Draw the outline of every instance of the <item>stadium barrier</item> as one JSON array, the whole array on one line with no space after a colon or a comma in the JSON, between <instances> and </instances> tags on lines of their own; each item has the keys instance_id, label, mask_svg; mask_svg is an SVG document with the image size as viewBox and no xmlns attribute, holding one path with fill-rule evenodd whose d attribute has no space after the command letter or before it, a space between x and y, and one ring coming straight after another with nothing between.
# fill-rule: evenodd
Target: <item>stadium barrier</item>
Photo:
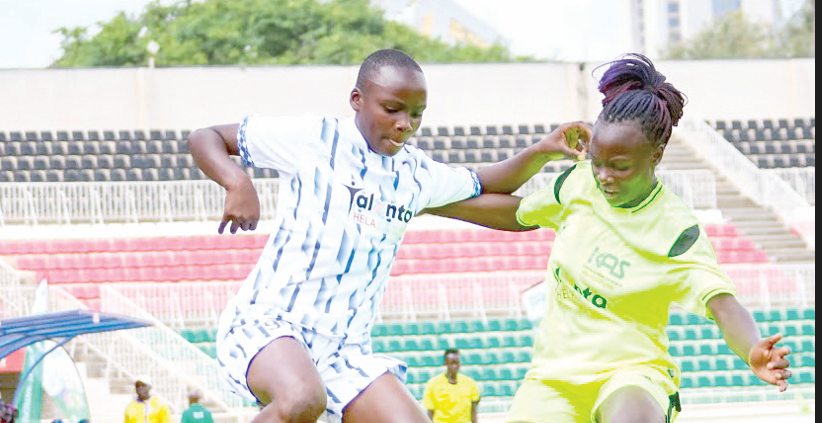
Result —
<instances>
[{"instance_id":1,"label":"stadium barrier","mask_svg":"<svg viewBox=\"0 0 822 423\"><path fill-rule=\"evenodd\" d=\"M17 271L3 260L0 260L0 318L7 318L24 316L29 314L31 303L27 301L23 293L24 291L21 284L21 279Z\"/></svg>"},{"instance_id":2,"label":"stadium barrier","mask_svg":"<svg viewBox=\"0 0 822 423\"><path fill-rule=\"evenodd\" d=\"M146 221L158 221L162 222L219 220L222 216L225 198L224 189L213 181L205 180L180 180L182 181L129 182L4 183L0 186L0 228L6 224L18 224L35 225L39 223L69 224L74 223L134 223ZM262 219L274 218L278 179L253 179L260 200Z\"/></svg>"},{"instance_id":3,"label":"stadium barrier","mask_svg":"<svg viewBox=\"0 0 822 423\"><path fill-rule=\"evenodd\" d=\"M702 119L686 118L681 121L678 127L674 128L674 134L693 147L702 157L708 163L732 183L746 196L759 205L772 209L788 228L800 227L804 228L811 222L815 222L814 209L804 197L796 192L791 185L775 173L761 169L752 162L706 122ZM815 231L796 230L810 248L815 248Z\"/></svg>"},{"instance_id":4,"label":"stadium barrier","mask_svg":"<svg viewBox=\"0 0 822 423\"><path fill-rule=\"evenodd\" d=\"M378 321L403 321L410 322L426 319L440 319L502 317L532 317L528 314L529 304L542 305L541 300L528 302L526 292L544 279L544 271L540 270L495 272L409 275L391 277L380 305ZM106 285L106 290L116 292L131 304L141 308L174 329L216 327L217 319L229 300L239 289L242 281L216 282L145 283L121 283ZM763 264L722 265L722 267L737 286L739 300L747 306L768 309L774 307L813 307L815 303L815 266L811 264Z\"/></svg>"},{"instance_id":5,"label":"stadium barrier","mask_svg":"<svg viewBox=\"0 0 822 423\"><path fill-rule=\"evenodd\" d=\"M220 220L222 214L225 197L224 189L214 182L207 180L183 180L179 181L127 182L70 182L56 183L44 182L26 183L22 182L0 183L0 227L11 224L36 225L42 223L58 224L89 223L93 224L122 223ZM698 209L716 209L716 181L712 172L705 170L669 170L658 172L660 178L682 197L690 207ZM258 178L253 180L261 202L261 220L274 218L279 178ZM559 174L553 173L536 174L516 194L525 195L545 186Z\"/></svg>"},{"instance_id":6,"label":"stadium barrier","mask_svg":"<svg viewBox=\"0 0 822 423\"><path fill-rule=\"evenodd\" d=\"M769 169L766 171L775 174L785 181L811 205L815 205L815 166L813 167L785 168L779 168Z\"/></svg>"},{"instance_id":7,"label":"stadium barrier","mask_svg":"<svg viewBox=\"0 0 822 423\"><path fill-rule=\"evenodd\" d=\"M148 327L119 331L112 331L87 334L74 338L70 346L74 355L77 348L84 348L103 358L106 364L104 376L108 379L116 374L126 376L130 381L138 374L147 374L154 380L157 393L168 401L174 414L179 415L187 406L187 392L196 386L203 394L203 401L208 403L215 415L215 420L221 423L235 422L239 423L248 417L242 399L224 389L216 361L191 344L148 312L142 309L115 290L102 286L100 290L102 311L122 314L150 321L154 324ZM51 311L69 310L87 307L59 286L51 286L49 292L49 306Z\"/></svg>"}]
</instances>

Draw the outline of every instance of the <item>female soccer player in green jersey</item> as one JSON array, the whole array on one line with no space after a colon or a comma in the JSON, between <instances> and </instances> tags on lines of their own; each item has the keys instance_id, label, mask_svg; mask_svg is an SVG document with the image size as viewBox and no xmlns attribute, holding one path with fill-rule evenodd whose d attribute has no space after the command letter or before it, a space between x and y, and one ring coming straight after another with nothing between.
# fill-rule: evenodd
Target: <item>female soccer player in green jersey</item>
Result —
<instances>
[{"instance_id":1,"label":"female soccer player in green jersey","mask_svg":"<svg viewBox=\"0 0 822 423\"><path fill-rule=\"evenodd\" d=\"M552 228L558 231L547 268L548 288L546 311L536 334L533 362L505 419L507 423L672 422L679 410L680 369L668 351L669 342L665 329L671 303L716 321L729 347L747 363L755 375L783 391L788 387L789 348L776 346L781 334L762 339L753 317L735 298L736 288L719 266L708 237L691 210L654 175L672 131L683 114L684 96L643 56L633 53L611 63L598 85L605 98L587 150L590 160L577 163L544 189L523 198L489 194L430 211L434 214L462 219L497 228ZM476 220L482 210L488 213L481 223Z\"/></svg>"}]
</instances>

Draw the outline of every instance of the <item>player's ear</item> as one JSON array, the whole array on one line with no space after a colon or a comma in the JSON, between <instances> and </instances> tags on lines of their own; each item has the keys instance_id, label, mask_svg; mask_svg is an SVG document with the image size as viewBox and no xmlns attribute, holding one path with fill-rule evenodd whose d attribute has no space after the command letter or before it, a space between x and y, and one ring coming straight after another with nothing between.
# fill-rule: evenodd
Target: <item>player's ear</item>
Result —
<instances>
[{"instance_id":1,"label":"player's ear","mask_svg":"<svg viewBox=\"0 0 822 423\"><path fill-rule=\"evenodd\" d=\"M353 110L359 112L362 107L363 99L363 95L359 88L355 87L351 92L350 97L350 104Z\"/></svg>"}]
</instances>

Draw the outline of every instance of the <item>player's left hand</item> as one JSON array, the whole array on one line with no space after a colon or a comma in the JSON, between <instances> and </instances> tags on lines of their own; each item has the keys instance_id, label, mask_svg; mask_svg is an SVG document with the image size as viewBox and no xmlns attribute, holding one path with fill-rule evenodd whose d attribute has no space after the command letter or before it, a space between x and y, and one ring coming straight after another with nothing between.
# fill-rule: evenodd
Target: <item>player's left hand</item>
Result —
<instances>
[{"instance_id":1,"label":"player's left hand","mask_svg":"<svg viewBox=\"0 0 822 423\"><path fill-rule=\"evenodd\" d=\"M776 334L764 339L763 339L750 350L749 355L749 364L751 369L757 377L766 382L778 386L780 392L784 392L788 386L788 380L792 374L788 368L791 363L784 357L791 353L790 348L786 346L782 347L776 347L775 344L782 339L782 334Z\"/></svg>"},{"instance_id":2,"label":"player's left hand","mask_svg":"<svg viewBox=\"0 0 822 423\"><path fill-rule=\"evenodd\" d=\"M558 160L568 157L575 161L584 160L592 137L592 128L587 123L580 121L575 121L562 124L553 131L542 138L535 146L545 153L549 154L549 160Z\"/></svg>"}]
</instances>

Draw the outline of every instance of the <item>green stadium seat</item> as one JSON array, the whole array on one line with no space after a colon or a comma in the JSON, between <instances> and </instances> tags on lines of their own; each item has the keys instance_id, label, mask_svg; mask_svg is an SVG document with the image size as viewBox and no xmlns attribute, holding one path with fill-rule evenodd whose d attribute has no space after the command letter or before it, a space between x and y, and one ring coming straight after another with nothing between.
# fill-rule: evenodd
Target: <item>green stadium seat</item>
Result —
<instances>
[{"instance_id":1,"label":"green stadium seat","mask_svg":"<svg viewBox=\"0 0 822 423\"><path fill-rule=\"evenodd\" d=\"M510 365L500 366L497 376L497 380L517 380L515 371L513 366Z\"/></svg>"},{"instance_id":2,"label":"green stadium seat","mask_svg":"<svg viewBox=\"0 0 822 423\"><path fill-rule=\"evenodd\" d=\"M668 352L674 357L680 357L683 355L682 352L682 348L680 344L678 343L672 343L669 345Z\"/></svg>"},{"instance_id":3,"label":"green stadium seat","mask_svg":"<svg viewBox=\"0 0 822 423\"><path fill-rule=\"evenodd\" d=\"M703 374L698 376L697 375L696 383L696 387L701 388L703 388L713 386L713 378L708 375Z\"/></svg>"},{"instance_id":4,"label":"green stadium seat","mask_svg":"<svg viewBox=\"0 0 822 423\"><path fill-rule=\"evenodd\" d=\"M743 374L735 373L731 375L731 385L740 387L745 386L746 379L741 375Z\"/></svg>"},{"instance_id":5,"label":"green stadium seat","mask_svg":"<svg viewBox=\"0 0 822 423\"><path fill-rule=\"evenodd\" d=\"M685 321L684 316L680 313L676 312L674 313L670 313L669 315L668 324L676 326L683 325Z\"/></svg>"},{"instance_id":6,"label":"green stadium seat","mask_svg":"<svg viewBox=\"0 0 822 423\"><path fill-rule=\"evenodd\" d=\"M497 350L487 350L483 352L483 364L492 365L500 364L505 362L502 359L502 354Z\"/></svg>"},{"instance_id":7,"label":"green stadium seat","mask_svg":"<svg viewBox=\"0 0 822 423\"><path fill-rule=\"evenodd\" d=\"M500 354L500 356L501 362L506 363L515 363L517 362L516 358L516 354L513 349L504 349Z\"/></svg>"},{"instance_id":8,"label":"green stadium seat","mask_svg":"<svg viewBox=\"0 0 822 423\"><path fill-rule=\"evenodd\" d=\"M815 309L813 308L809 308L804 310L803 311L803 319L806 320L815 320Z\"/></svg>"},{"instance_id":9,"label":"green stadium seat","mask_svg":"<svg viewBox=\"0 0 822 423\"><path fill-rule=\"evenodd\" d=\"M719 373L714 375L714 386L719 387L726 387L731 385L731 381L729 375Z\"/></svg>"},{"instance_id":10,"label":"green stadium seat","mask_svg":"<svg viewBox=\"0 0 822 423\"><path fill-rule=\"evenodd\" d=\"M719 356L714 358L715 369L718 371L727 371L732 369L733 363L732 359L729 357Z\"/></svg>"},{"instance_id":11,"label":"green stadium seat","mask_svg":"<svg viewBox=\"0 0 822 423\"><path fill-rule=\"evenodd\" d=\"M512 381L504 381L500 383L499 396L510 397L514 396L516 392L517 388L517 383Z\"/></svg>"},{"instance_id":12,"label":"green stadium seat","mask_svg":"<svg viewBox=\"0 0 822 423\"><path fill-rule=\"evenodd\" d=\"M402 350L405 351L417 351L421 350L418 339L411 337L402 337Z\"/></svg>"},{"instance_id":13,"label":"green stadium seat","mask_svg":"<svg viewBox=\"0 0 822 423\"><path fill-rule=\"evenodd\" d=\"M402 337L394 336L387 339L386 347L388 352L401 352L404 348L404 343Z\"/></svg>"},{"instance_id":14,"label":"green stadium seat","mask_svg":"<svg viewBox=\"0 0 822 423\"><path fill-rule=\"evenodd\" d=\"M676 341L683 340L684 338L684 329L681 327L667 327L666 330L667 335L670 341Z\"/></svg>"},{"instance_id":15,"label":"green stadium seat","mask_svg":"<svg viewBox=\"0 0 822 423\"><path fill-rule=\"evenodd\" d=\"M501 347L513 347L517 346L517 336L513 334L507 333L501 335Z\"/></svg>"},{"instance_id":16,"label":"green stadium seat","mask_svg":"<svg viewBox=\"0 0 822 423\"><path fill-rule=\"evenodd\" d=\"M744 370L749 371L749 367L746 362L739 357L735 355L734 355L731 360L732 360L733 369L736 370Z\"/></svg>"},{"instance_id":17,"label":"green stadium seat","mask_svg":"<svg viewBox=\"0 0 822 423\"><path fill-rule=\"evenodd\" d=\"M419 323L419 335L434 335L438 334L437 329L435 322L431 321L425 321Z\"/></svg>"},{"instance_id":18,"label":"green stadium seat","mask_svg":"<svg viewBox=\"0 0 822 423\"><path fill-rule=\"evenodd\" d=\"M428 367L438 367L444 365L444 358L441 353L433 354L428 354L422 356L422 365Z\"/></svg>"},{"instance_id":19,"label":"green stadium seat","mask_svg":"<svg viewBox=\"0 0 822 423\"><path fill-rule=\"evenodd\" d=\"M694 372L696 367L693 360L688 358L680 360L680 365L682 372Z\"/></svg>"},{"instance_id":20,"label":"green stadium seat","mask_svg":"<svg viewBox=\"0 0 822 423\"><path fill-rule=\"evenodd\" d=\"M815 324L802 324L801 329L801 334L804 336L815 336Z\"/></svg>"},{"instance_id":21,"label":"green stadium seat","mask_svg":"<svg viewBox=\"0 0 822 423\"><path fill-rule=\"evenodd\" d=\"M419 347L421 351L430 351L438 349L436 344L437 340L434 336L424 336L419 339Z\"/></svg>"},{"instance_id":22,"label":"green stadium seat","mask_svg":"<svg viewBox=\"0 0 822 423\"><path fill-rule=\"evenodd\" d=\"M472 320L468 322L468 331L471 332L483 332L487 331L486 327L486 323L482 320L478 319L476 320Z\"/></svg>"},{"instance_id":23,"label":"green stadium seat","mask_svg":"<svg viewBox=\"0 0 822 423\"><path fill-rule=\"evenodd\" d=\"M517 345L517 346L524 347L528 347L533 346L533 337L530 332L528 333L521 333L518 338Z\"/></svg>"},{"instance_id":24,"label":"green stadium seat","mask_svg":"<svg viewBox=\"0 0 822 423\"><path fill-rule=\"evenodd\" d=\"M710 321L703 317L695 314L689 313L687 314L686 315L686 324L689 325L701 325L710 323Z\"/></svg>"},{"instance_id":25,"label":"green stadium seat","mask_svg":"<svg viewBox=\"0 0 822 423\"><path fill-rule=\"evenodd\" d=\"M815 376L813 372L809 371L800 371L798 377L799 375L798 382L801 383L815 383Z\"/></svg>"},{"instance_id":26,"label":"green stadium seat","mask_svg":"<svg viewBox=\"0 0 822 423\"><path fill-rule=\"evenodd\" d=\"M722 355L734 355L733 351L730 348L724 341L717 345L717 354Z\"/></svg>"},{"instance_id":27,"label":"green stadium seat","mask_svg":"<svg viewBox=\"0 0 822 423\"><path fill-rule=\"evenodd\" d=\"M682 346L682 355L685 356L693 356L697 355L696 352L696 347L693 343L687 342L689 343L684 343Z\"/></svg>"},{"instance_id":28,"label":"green stadium seat","mask_svg":"<svg viewBox=\"0 0 822 423\"><path fill-rule=\"evenodd\" d=\"M487 330L491 332L495 332L502 331L502 326L503 326L500 320L501 319L489 319L487 323Z\"/></svg>"},{"instance_id":29,"label":"green stadium seat","mask_svg":"<svg viewBox=\"0 0 822 423\"><path fill-rule=\"evenodd\" d=\"M483 352L461 352L461 362L463 365L466 364L476 365L477 364L484 364L484 356Z\"/></svg>"},{"instance_id":30,"label":"green stadium seat","mask_svg":"<svg viewBox=\"0 0 822 423\"><path fill-rule=\"evenodd\" d=\"M437 349L444 352L447 349L453 348L454 344L452 340L448 338L442 336L437 338Z\"/></svg>"},{"instance_id":31,"label":"green stadium seat","mask_svg":"<svg viewBox=\"0 0 822 423\"><path fill-rule=\"evenodd\" d=\"M402 323L388 323L386 324L387 330L387 335L394 336L400 336L404 335L404 324Z\"/></svg>"},{"instance_id":32,"label":"green stadium seat","mask_svg":"<svg viewBox=\"0 0 822 423\"><path fill-rule=\"evenodd\" d=\"M453 333L452 322L447 320L445 321L438 321L436 325L436 332L439 334Z\"/></svg>"},{"instance_id":33,"label":"green stadium seat","mask_svg":"<svg viewBox=\"0 0 822 423\"><path fill-rule=\"evenodd\" d=\"M481 389L481 396L484 397L498 396L498 390L496 384L493 382L486 382L482 384Z\"/></svg>"},{"instance_id":34,"label":"green stadium seat","mask_svg":"<svg viewBox=\"0 0 822 423\"><path fill-rule=\"evenodd\" d=\"M216 344L212 343L211 343L206 344L202 343L197 345L198 348L212 358L216 358Z\"/></svg>"},{"instance_id":35,"label":"green stadium seat","mask_svg":"<svg viewBox=\"0 0 822 423\"><path fill-rule=\"evenodd\" d=\"M707 326L703 326L700 330L700 339L721 339L722 337L721 331L719 330L718 326L714 325Z\"/></svg>"},{"instance_id":36,"label":"green stadium seat","mask_svg":"<svg viewBox=\"0 0 822 423\"><path fill-rule=\"evenodd\" d=\"M699 354L702 355L717 355L718 351L717 346L715 343L702 343L699 347Z\"/></svg>"},{"instance_id":37,"label":"green stadium seat","mask_svg":"<svg viewBox=\"0 0 822 423\"><path fill-rule=\"evenodd\" d=\"M372 338L374 337L378 337L387 335L387 326L384 324L378 323L373 326L371 333Z\"/></svg>"},{"instance_id":38,"label":"green stadium seat","mask_svg":"<svg viewBox=\"0 0 822 423\"><path fill-rule=\"evenodd\" d=\"M385 339L380 338L372 338L372 348L375 353L382 353L387 352Z\"/></svg>"},{"instance_id":39,"label":"green stadium seat","mask_svg":"<svg viewBox=\"0 0 822 423\"><path fill-rule=\"evenodd\" d=\"M468 321L463 320L460 320L452 322L452 333L470 333L471 331Z\"/></svg>"},{"instance_id":40,"label":"green stadium seat","mask_svg":"<svg viewBox=\"0 0 822 423\"><path fill-rule=\"evenodd\" d=\"M407 385L412 395L418 401L422 399L424 392L424 384L416 384L414 385Z\"/></svg>"},{"instance_id":41,"label":"green stadium seat","mask_svg":"<svg viewBox=\"0 0 822 423\"><path fill-rule=\"evenodd\" d=\"M502 346L502 342L501 337L497 334L484 334L482 336L484 348L498 348Z\"/></svg>"},{"instance_id":42,"label":"green stadium seat","mask_svg":"<svg viewBox=\"0 0 822 423\"><path fill-rule=\"evenodd\" d=\"M801 341L801 350L799 351L806 352L811 352L815 351L815 344L814 339L806 339Z\"/></svg>"},{"instance_id":43,"label":"green stadium seat","mask_svg":"<svg viewBox=\"0 0 822 423\"><path fill-rule=\"evenodd\" d=\"M683 335L683 339L688 340L695 340L700 339L696 327L692 326L687 326L684 328Z\"/></svg>"},{"instance_id":44,"label":"green stadium seat","mask_svg":"<svg viewBox=\"0 0 822 423\"><path fill-rule=\"evenodd\" d=\"M522 363L531 362L532 356L531 350L529 349L525 349L527 350L521 350L516 353L516 361L514 362Z\"/></svg>"},{"instance_id":45,"label":"green stadium seat","mask_svg":"<svg viewBox=\"0 0 822 423\"><path fill-rule=\"evenodd\" d=\"M483 347L481 339L476 335L469 335L465 336L460 336L455 338L455 347L460 350L465 349L478 349Z\"/></svg>"},{"instance_id":46,"label":"green stadium seat","mask_svg":"<svg viewBox=\"0 0 822 423\"><path fill-rule=\"evenodd\" d=\"M801 311L795 308L790 308L786 310L786 320L802 320L802 316Z\"/></svg>"},{"instance_id":47,"label":"green stadium seat","mask_svg":"<svg viewBox=\"0 0 822 423\"><path fill-rule=\"evenodd\" d=\"M715 367L712 360L708 358L700 358L698 361L697 366L699 371L710 371L715 370Z\"/></svg>"},{"instance_id":48,"label":"green stadium seat","mask_svg":"<svg viewBox=\"0 0 822 423\"><path fill-rule=\"evenodd\" d=\"M800 362L802 367L815 367L815 359L814 355L807 354L802 356Z\"/></svg>"},{"instance_id":49,"label":"green stadium seat","mask_svg":"<svg viewBox=\"0 0 822 423\"><path fill-rule=\"evenodd\" d=\"M417 367L421 367L423 366L422 361L422 356L421 356L417 354L411 354L402 358L403 361L405 361L409 368Z\"/></svg>"},{"instance_id":50,"label":"green stadium seat","mask_svg":"<svg viewBox=\"0 0 822 423\"><path fill-rule=\"evenodd\" d=\"M516 380L520 381L524 380L525 376L529 369L529 367L525 366L517 366L516 369Z\"/></svg>"},{"instance_id":51,"label":"green stadium seat","mask_svg":"<svg viewBox=\"0 0 822 423\"><path fill-rule=\"evenodd\" d=\"M693 388L694 386L694 380L690 375L684 374L683 373L680 384L680 388L684 389Z\"/></svg>"},{"instance_id":52,"label":"green stadium seat","mask_svg":"<svg viewBox=\"0 0 822 423\"><path fill-rule=\"evenodd\" d=\"M476 381L481 379L484 373L483 367L475 366L470 367L461 367L460 371L465 375L475 380Z\"/></svg>"}]
</instances>

